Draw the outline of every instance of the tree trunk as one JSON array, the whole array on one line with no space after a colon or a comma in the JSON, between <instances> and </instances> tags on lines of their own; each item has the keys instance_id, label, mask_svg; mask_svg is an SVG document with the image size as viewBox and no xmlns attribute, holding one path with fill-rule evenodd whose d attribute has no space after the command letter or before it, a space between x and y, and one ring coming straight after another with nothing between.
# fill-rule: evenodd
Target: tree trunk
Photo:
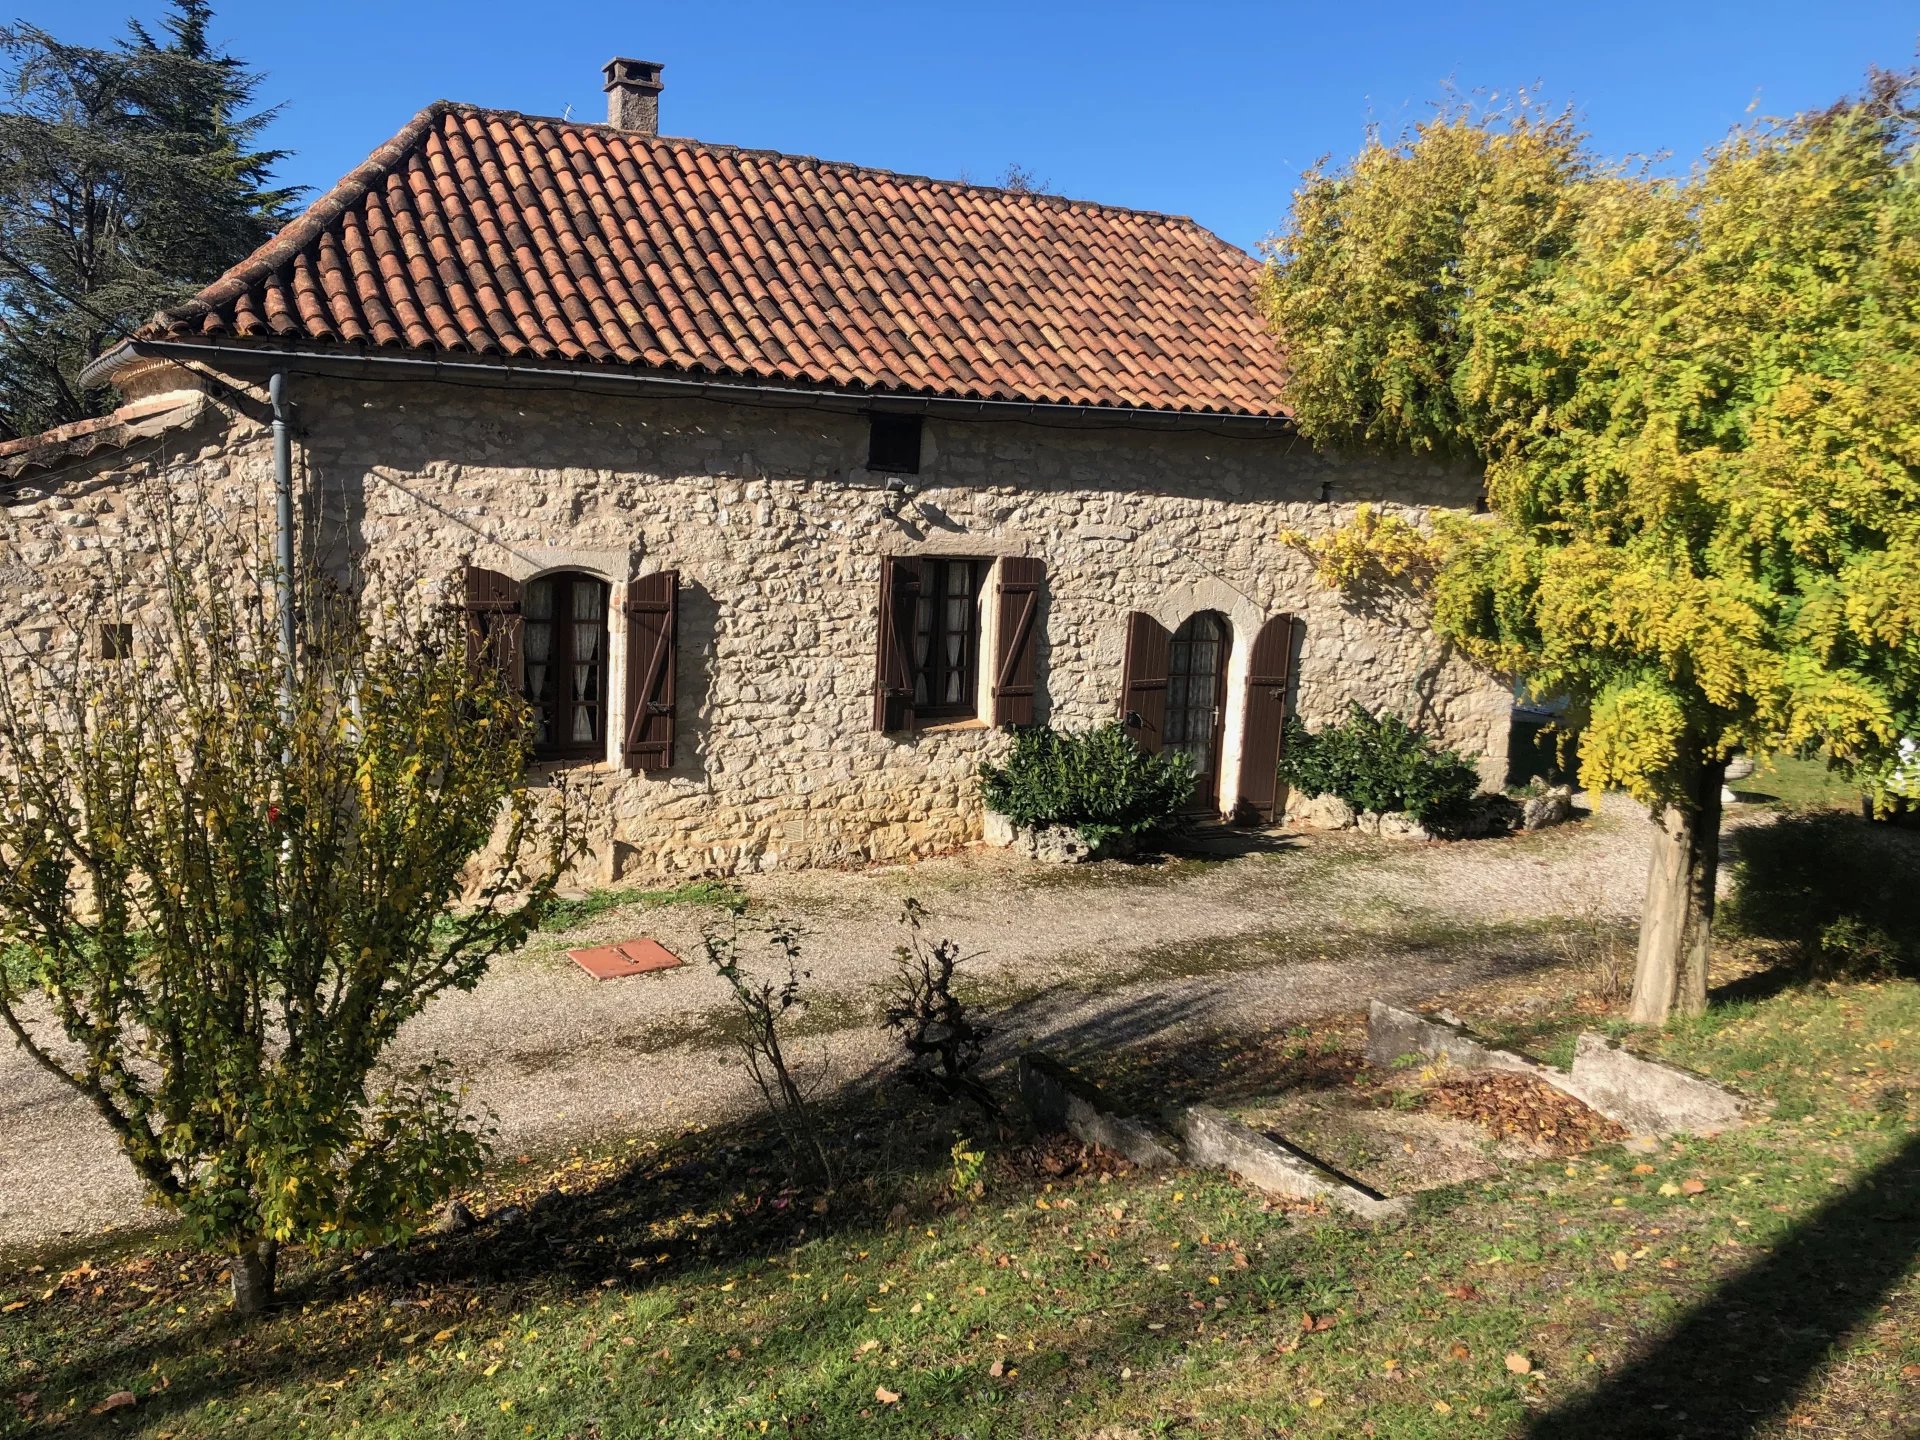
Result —
<instances>
[{"instance_id":1,"label":"tree trunk","mask_svg":"<svg viewBox=\"0 0 1920 1440\"><path fill-rule=\"evenodd\" d=\"M264 1313L274 1301L277 1269L277 1240L262 1238L241 1243L231 1269L233 1308L236 1314L245 1317L255 1317Z\"/></svg>"},{"instance_id":2,"label":"tree trunk","mask_svg":"<svg viewBox=\"0 0 1920 1440\"><path fill-rule=\"evenodd\" d=\"M1708 972L1718 864L1724 761L1701 765L1691 780L1687 800L1667 805L1656 818L1659 828L1650 864L1645 908L1640 932L1629 1020L1639 1024L1663 1025L1674 1011L1687 1015L1703 1013L1707 1004Z\"/></svg>"}]
</instances>

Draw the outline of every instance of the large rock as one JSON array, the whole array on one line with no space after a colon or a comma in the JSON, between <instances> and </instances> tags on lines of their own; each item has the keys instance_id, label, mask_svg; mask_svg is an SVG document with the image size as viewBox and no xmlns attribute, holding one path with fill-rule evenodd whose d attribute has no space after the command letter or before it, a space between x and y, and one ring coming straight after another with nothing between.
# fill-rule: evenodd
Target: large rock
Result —
<instances>
[{"instance_id":1,"label":"large rock","mask_svg":"<svg viewBox=\"0 0 1920 1440\"><path fill-rule=\"evenodd\" d=\"M1638 1133L1656 1135L1711 1132L1738 1126L1747 1118L1749 1107L1742 1099L1708 1079L1688 1071L1632 1054L1600 1034L1585 1032L1577 1040L1569 1090L1594 1109Z\"/></svg>"},{"instance_id":2,"label":"large rock","mask_svg":"<svg viewBox=\"0 0 1920 1440\"><path fill-rule=\"evenodd\" d=\"M1565 822L1572 814L1572 786L1562 784L1527 793L1522 802L1521 829L1528 831L1535 831Z\"/></svg>"},{"instance_id":3,"label":"large rock","mask_svg":"<svg viewBox=\"0 0 1920 1440\"><path fill-rule=\"evenodd\" d=\"M1419 841L1428 841L1435 837L1418 818L1409 812L1388 812L1378 816L1374 831L1383 839Z\"/></svg>"},{"instance_id":4,"label":"large rock","mask_svg":"<svg viewBox=\"0 0 1920 1440\"><path fill-rule=\"evenodd\" d=\"M1075 864L1095 860L1128 856L1137 852L1138 842L1130 835L1110 835L1098 844L1090 843L1077 828L1065 825L1020 826L1004 815L986 810L982 824L982 842L990 847L1011 849L1028 859L1048 864Z\"/></svg>"},{"instance_id":5,"label":"large rock","mask_svg":"<svg viewBox=\"0 0 1920 1440\"><path fill-rule=\"evenodd\" d=\"M1022 850L1031 858L1042 863L1055 864L1079 864L1094 858L1094 847L1073 827L1062 825L1051 825L1022 831Z\"/></svg>"},{"instance_id":6,"label":"large rock","mask_svg":"<svg viewBox=\"0 0 1920 1440\"><path fill-rule=\"evenodd\" d=\"M1331 794L1323 794L1315 797L1296 796L1289 804L1287 813L1289 821L1303 828L1321 830L1340 830L1354 827L1356 818L1353 808L1343 800Z\"/></svg>"},{"instance_id":7,"label":"large rock","mask_svg":"<svg viewBox=\"0 0 1920 1440\"><path fill-rule=\"evenodd\" d=\"M1141 1168L1161 1168L1178 1164L1178 1156L1144 1123L1115 1109L1094 1086L1043 1054L1032 1051L1019 1057L1020 1094L1037 1128L1046 1131L1066 1131L1085 1143L1117 1153Z\"/></svg>"},{"instance_id":8,"label":"large rock","mask_svg":"<svg viewBox=\"0 0 1920 1440\"><path fill-rule=\"evenodd\" d=\"M1020 830L1008 816L988 809L983 815L982 828L982 842L991 848L1012 848L1016 843Z\"/></svg>"},{"instance_id":9,"label":"large rock","mask_svg":"<svg viewBox=\"0 0 1920 1440\"><path fill-rule=\"evenodd\" d=\"M1271 1139L1210 1106L1195 1105L1182 1112L1181 1127L1189 1163L1223 1168L1265 1191L1291 1198L1322 1201L1356 1215L1377 1219L1404 1215L1411 1203L1404 1197L1392 1201L1367 1192L1304 1154Z\"/></svg>"}]
</instances>

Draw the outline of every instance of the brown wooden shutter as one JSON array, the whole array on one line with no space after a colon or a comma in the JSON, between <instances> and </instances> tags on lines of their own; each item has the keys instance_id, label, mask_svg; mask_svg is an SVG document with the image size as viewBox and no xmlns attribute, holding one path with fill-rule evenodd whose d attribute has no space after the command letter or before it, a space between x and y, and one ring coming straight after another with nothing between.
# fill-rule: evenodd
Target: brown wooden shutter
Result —
<instances>
[{"instance_id":1,"label":"brown wooden shutter","mask_svg":"<svg viewBox=\"0 0 1920 1440\"><path fill-rule=\"evenodd\" d=\"M491 665L497 670L506 688L516 696L522 689L521 647L523 623L521 612L522 584L502 573L468 565L465 570L465 606L468 662L472 666Z\"/></svg>"},{"instance_id":2,"label":"brown wooden shutter","mask_svg":"<svg viewBox=\"0 0 1920 1440\"><path fill-rule=\"evenodd\" d=\"M1277 769L1282 753L1296 621L1290 614L1269 618L1256 635L1250 654L1246 718L1240 772L1240 809L1255 813L1264 822L1275 818L1278 785Z\"/></svg>"},{"instance_id":3,"label":"brown wooden shutter","mask_svg":"<svg viewBox=\"0 0 1920 1440\"><path fill-rule=\"evenodd\" d=\"M1006 557L998 565L998 614L991 722L999 726L1032 725L1035 718L1040 609L1045 573L1044 560L1024 557Z\"/></svg>"},{"instance_id":4,"label":"brown wooden shutter","mask_svg":"<svg viewBox=\"0 0 1920 1440\"><path fill-rule=\"evenodd\" d=\"M903 731L915 728L914 697L915 666L913 651L922 568L920 560L910 557L886 557L882 560L879 592L878 639L873 728L880 731Z\"/></svg>"},{"instance_id":5,"label":"brown wooden shutter","mask_svg":"<svg viewBox=\"0 0 1920 1440\"><path fill-rule=\"evenodd\" d=\"M1168 684L1171 635L1168 630L1144 612L1133 612L1128 615L1123 686L1120 707L1122 723L1149 753L1159 753L1163 747Z\"/></svg>"},{"instance_id":6,"label":"brown wooden shutter","mask_svg":"<svg viewBox=\"0 0 1920 1440\"><path fill-rule=\"evenodd\" d=\"M676 731L677 600L678 572L669 570L638 578L627 585L626 724L623 752L624 766L631 771L663 771L673 766Z\"/></svg>"}]
</instances>

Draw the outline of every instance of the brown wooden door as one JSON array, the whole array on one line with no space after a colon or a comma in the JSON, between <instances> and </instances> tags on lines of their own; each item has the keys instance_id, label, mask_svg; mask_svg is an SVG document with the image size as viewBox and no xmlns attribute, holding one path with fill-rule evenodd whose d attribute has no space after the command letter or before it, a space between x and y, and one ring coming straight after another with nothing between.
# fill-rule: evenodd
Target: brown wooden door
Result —
<instances>
[{"instance_id":1,"label":"brown wooden door","mask_svg":"<svg viewBox=\"0 0 1920 1440\"><path fill-rule=\"evenodd\" d=\"M1223 617L1214 612L1200 612L1188 618L1173 635L1169 650L1164 749L1184 752L1195 767L1194 808L1219 812L1220 759L1224 738L1226 678L1232 630Z\"/></svg>"}]
</instances>

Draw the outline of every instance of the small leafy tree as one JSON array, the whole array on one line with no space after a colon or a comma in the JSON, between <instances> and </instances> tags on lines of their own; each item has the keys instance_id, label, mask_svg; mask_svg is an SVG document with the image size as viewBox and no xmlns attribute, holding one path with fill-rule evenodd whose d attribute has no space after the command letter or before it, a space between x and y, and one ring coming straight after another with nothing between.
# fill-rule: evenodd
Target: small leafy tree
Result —
<instances>
[{"instance_id":1,"label":"small leafy tree","mask_svg":"<svg viewBox=\"0 0 1920 1440\"><path fill-rule=\"evenodd\" d=\"M165 506L148 524L164 537L164 574L117 577L102 594L135 595L143 577L153 617L101 647L95 623L116 613L99 603L67 653L14 662L0 697L0 934L15 962L0 968L0 1018L30 1056L92 1103L153 1195L231 1257L235 1309L252 1314L270 1303L283 1242L352 1243L401 1235L483 1163L484 1142L442 1063L389 1074L380 1059L402 1025L445 990L473 988L494 956L525 937L570 853L564 813L542 817L522 781L529 731L524 702L469 659L455 616L406 617L309 589L290 691L274 616L272 576L247 542L188 527Z\"/></svg>"},{"instance_id":2,"label":"small leafy tree","mask_svg":"<svg viewBox=\"0 0 1920 1440\"><path fill-rule=\"evenodd\" d=\"M1920 404L1920 179L1913 77L1876 75L1865 98L1816 114L1735 133L1681 181L1601 162L1565 115L1445 111L1394 144L1373 136L1348 166L1307 176L1264 282L1266 314L1290 352L1290 401L1307 436L1328 446L1403 449L1485 466L1490 515L1436 525L1441 557L1430 590L1437 627L1476 659L1574 703L1584 784L1627 789L1659 818L1630 1013L1642 1023L1705 1007L1724 765L1731 753L1822 750L1885 798L1903 737L1920 734L1920 451L1911 418Z\"/></svg>"}]
</instances>

